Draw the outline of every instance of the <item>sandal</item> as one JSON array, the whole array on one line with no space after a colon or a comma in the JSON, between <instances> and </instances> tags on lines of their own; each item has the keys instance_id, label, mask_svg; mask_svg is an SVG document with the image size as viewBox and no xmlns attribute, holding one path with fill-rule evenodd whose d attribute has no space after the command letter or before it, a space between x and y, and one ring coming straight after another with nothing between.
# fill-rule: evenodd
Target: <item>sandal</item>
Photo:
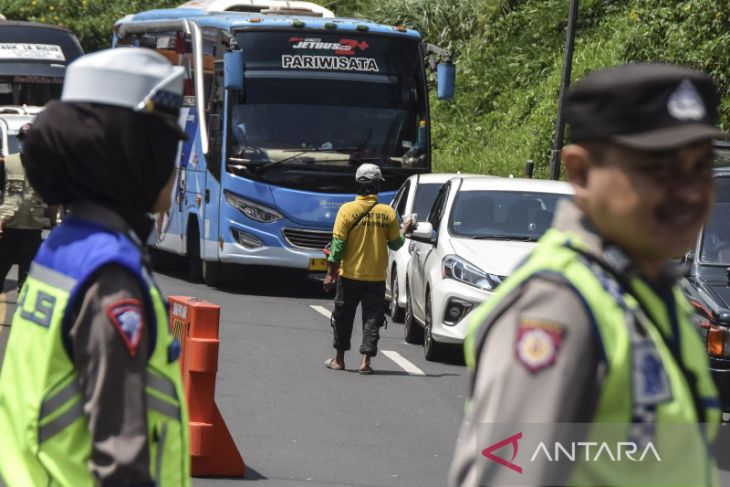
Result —
<instances>
[{"instance_id":1,"label":"sandal","mask_svg":"<svg viewBox=\"0 0 730 487\"><path fill-rule=\"evenodd\" d=\"M336 358L331 358L327 360L326 360L324 364L326 368L334 370L344 370L345 368L346 367L340 365L335 362Z\"/></svg>"},{"instance_id":2,"label":"sandal","mask_svg":"<svg viewBox=\"0 0 730 487\"><path fill-rule=\"evenodd\" d=\"M374 372L372 368L368 365L358 370L359 374L364 375L370 375Z\"/></svg>"}]
</instances>

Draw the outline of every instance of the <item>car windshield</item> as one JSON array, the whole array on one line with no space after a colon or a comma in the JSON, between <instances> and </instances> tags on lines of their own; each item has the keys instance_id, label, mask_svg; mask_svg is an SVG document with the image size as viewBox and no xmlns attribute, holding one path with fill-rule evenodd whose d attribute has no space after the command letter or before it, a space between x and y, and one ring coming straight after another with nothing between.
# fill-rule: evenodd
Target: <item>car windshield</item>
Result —
<instances>
[{"instance_id":1,"label":"car windshield","mask_svg":"<svg viewBox=\"0 0 730 487\"><path fill-rule=\"evenodd\" d=\"M60 98L62 89L63 78L57 77L25 76L0 76L0 105L16 105L43 106L50 100Z\"/></svg>"},{"instance_id":2,"label":"car windshield","mask_svg":"<svg viewBox=\"0 0 730 487\"><path fill-rule=\"evenodd\" d=\"M449 230L454 236L466 238L535 241L541 237L549 227L552 221L557 201L568 196L563 194L530 192L504 191L485 191L462 191L457 194L449 219Z\"/></svg>"},{"instance_id":3,"label":"car windshield","mask_svg":"<svg viewBox=\"0 0 730 487\"><path fill-rule=\"evenodd\" d=\"M716 165L720 167L730 167L730 140L719 140L715 142L714 148L715 150Z\"/></svg>"},{"instance_id":4,"label":"car windshield","mask_svg":"<svg viewBox=\"0 0 730 487\"><path fill-rule=\"evenodd\" d=\"M700 254L700 261L705 264L730 266L730 220L728 217L730 210L730 177L719 177L715 179L716 189L716 199L712 214L708 222L703 229L702 236Z\"/></svg>"},{"instance_id":5,"label":"car windshield","mask_svg":"<svg viewBox=\"0 0 730 487\"><path fill-rule=\"evenodd\" d=\"M437 183L423 183L418 185L415 196L413 211L417 216L421 216L421 220L426 218L440 189L443 184Z\"/></svg>"}]
</instances>

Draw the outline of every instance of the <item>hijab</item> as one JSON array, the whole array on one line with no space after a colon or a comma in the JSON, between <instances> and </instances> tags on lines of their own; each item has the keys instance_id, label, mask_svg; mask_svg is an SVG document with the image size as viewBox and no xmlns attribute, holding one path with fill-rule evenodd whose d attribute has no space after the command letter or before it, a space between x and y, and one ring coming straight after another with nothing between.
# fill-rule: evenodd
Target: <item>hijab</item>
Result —
<instances>
[{"instance_id":1,"label":"hijab","mask_svg":"<svg viewBox=\"0 0 730 487\"><path fill-rule=\"evenodd\" d=\"M122 216L135 232L144 240L151 229L151 220L147 214L173 172L180 134L157 115L137 112L121 107L88 103L51 101L38 116L23 145L24 163L29 182L48 205L65 204L75 201L92 201L109 208Z\"/></svg>"}]
</instances>

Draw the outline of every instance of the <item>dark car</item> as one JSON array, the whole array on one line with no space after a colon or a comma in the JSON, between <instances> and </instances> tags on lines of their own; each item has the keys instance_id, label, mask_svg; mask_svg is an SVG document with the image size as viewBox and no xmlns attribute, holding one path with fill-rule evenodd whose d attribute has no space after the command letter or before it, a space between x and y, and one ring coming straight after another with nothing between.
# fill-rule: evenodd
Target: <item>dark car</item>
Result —
<instances>
[{"instance_id":1,"label":"dark car","mask_svg":"<svg viewBox=\"0 0 730 487\"><path fill-rule=\"evenodd\" d=\"M694 318L702 336L706 341L711 371L720 393L724 413L730 413L730 167L719 167L715 170L716 194L716 202L710 219L703 229L694 250L685 257L690 268L682 283L683 290L696 311Z\"/></svg>"},{"instance_id":2,"label":"dark car","mask_svg":"<svg viewBox=\"0 0 730 487\"><path fill-rule=\"evenodd\" d=\"M719 139L714 141L714 146L716 158L716 162L717 166L722 167L730 167L730 140Z\"/></svg>"}]
</instances>

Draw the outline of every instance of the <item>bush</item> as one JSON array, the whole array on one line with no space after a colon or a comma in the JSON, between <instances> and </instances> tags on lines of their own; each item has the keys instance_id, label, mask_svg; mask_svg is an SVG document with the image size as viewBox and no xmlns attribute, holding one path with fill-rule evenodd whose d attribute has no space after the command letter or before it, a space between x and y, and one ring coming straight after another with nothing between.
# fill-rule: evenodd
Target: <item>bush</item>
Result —
<instances>
[{"instance_id":1,"label":"bush","mask_svg":"<svg viewBox=\"0 0 730 487\"><path fill-rule=\"evenodd\" d=\"M434 169L442 171L457 170L502 175L521 174L526 160L535 160L537 177L547 177L563 60L569 1L555 0L319 0L339 15L365 18L393 25L401 24L418 30L426 41L448 49L454 54L458 72L456 99L448 104L432 100L431 128L434 142ZM726 0L658 0L652 3L641 0L581 0L573 65L573 80L591 70L624 62L657 61L685 64L708 72L718 84L722 98L721 126L730 130L730 16ZM112 2L101 0L4 0L3 13L10 19L44 22L67 26L77 34L85 50L91 51L110 46L113 22L127 14L153 8L164 8L179 5L183 0L132 0Z\"/></svg>"}]
</instances>

